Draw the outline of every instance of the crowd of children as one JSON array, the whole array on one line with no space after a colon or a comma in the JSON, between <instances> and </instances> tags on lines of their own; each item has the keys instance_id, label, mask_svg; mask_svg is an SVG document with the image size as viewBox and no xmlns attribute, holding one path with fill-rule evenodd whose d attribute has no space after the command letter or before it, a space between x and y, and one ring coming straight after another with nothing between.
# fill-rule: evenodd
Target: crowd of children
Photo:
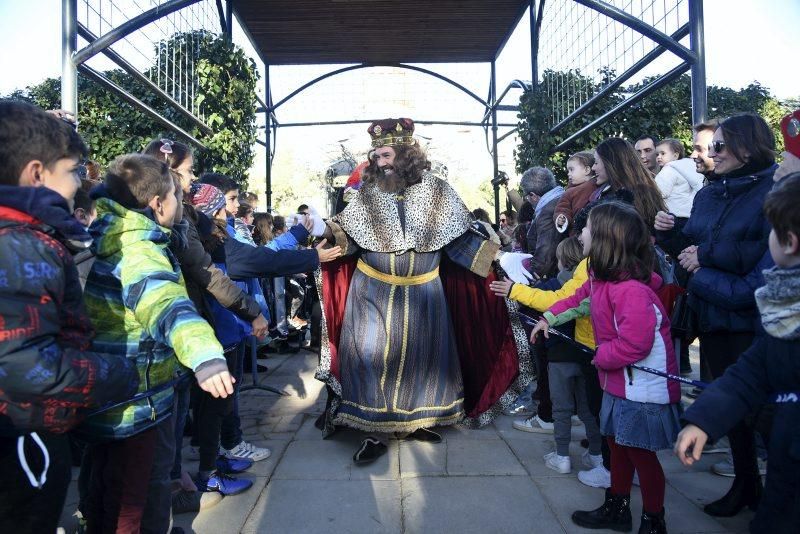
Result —
<instances>
[{"instance_id":1,"label":"crowd of children","mask_svg":"<svg viewBox=\"0 0 800 534\"><path fill-rule=\"evenodd\" d=\"M88 532L169 532L173 508L198 509L203 491L232 495L247 489L253 483L230 476L269 456L269 450L243 441L238 414L238 389L243 373L242 343L250 337L265 338L269 331L269 307L261 285L262 278L308 272L339 255L339 248L305 248L315 220L305 217L290 229L279 247L256 246L249 233L247 212L239 219L238 185L223 175L194 176L192 151L184 144L166 139L152 141L140 154L122 154L109 164L100 183L82 180L82 162L89 152L72 125L24 102L0 101L0 167L3 195L0 205L0 238L3 250L0 283L3 295L2 396L2 458L5 480L0 521L6 531L55 532L69 482L73 447L82 449L78 511ZM200 470L191 474L181 473L182 438L191 403Z\"/></svg>"}]
</instances>

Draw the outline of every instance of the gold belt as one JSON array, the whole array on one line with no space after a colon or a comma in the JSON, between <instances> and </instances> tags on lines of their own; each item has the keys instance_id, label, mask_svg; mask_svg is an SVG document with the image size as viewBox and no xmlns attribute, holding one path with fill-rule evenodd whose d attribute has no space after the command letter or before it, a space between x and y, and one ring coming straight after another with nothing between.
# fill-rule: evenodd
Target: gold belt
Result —
<instances>
[{"instance_id":1,"label":"gold belt","mask_svg":"<svg viewBox=\"0 0 800 534\"><path fill-rule=\"evenodd\" d=\"M370 266L362 260L358 259L357 268L366 275L370 277L381 281L388 284L403 286L418 285L429 282L437 278L439 274L439 270L438 266L432 271L418 275L410 276L400 276L388 274L379 271Z\"/></svg>"}]
</instances>

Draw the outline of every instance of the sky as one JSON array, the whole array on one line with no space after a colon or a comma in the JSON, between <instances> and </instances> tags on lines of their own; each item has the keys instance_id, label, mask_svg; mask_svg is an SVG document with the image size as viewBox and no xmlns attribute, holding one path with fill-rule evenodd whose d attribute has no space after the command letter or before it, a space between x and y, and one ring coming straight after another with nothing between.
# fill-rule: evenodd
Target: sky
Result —
<instances>
[{"instance_id":1,"label":"sky","mask_svg":"<svg viewBox=\"0 0 800 534\"><path fill-rule=\"evenodd\" d=\"M796 68L797 30L800 26L800 0L704 0L707 84L739 88L757 80L780 99L800 97L800 69ZM281 123L402 116L449 121L480 121L484 108L455 89L432 78L412 72L378 68L349 72L316 85L277 111ZM0 95L60 75L61 0L0 0L0 83ZM275 166L276 182L295 179L297 172L309 176L323 171L343 146L359 156L366 150L365 125L280 129L277 141ZM429 154L446 162L453 178L491 178L491 159L487 153L484 132L479 128L420 126L416 130L427 141ZM531 79L528 16L524 17L497 62L498 90L514 79ZM301 67L273 67L270 71L274 102L292 90L335 66L305 66ZM484 98L488 91L489 64L445 65L423 65L450 77ZM514 175L513 151L517 141L512 137L500 144L500 169ZM674 56L666 54L641 75L662 73L678 63ZM265 162L264 151L257 147L257 159L251 175L263 181ZM234 41L252 56L256 56L240 29L234 26ZM575 42L582 49L581 36L573 30L581 25L573 22L571 32L563 36L563 43ZM90 65L100 70L113 68L103 57L90 59ZM151 0L114 0L114 4L149 6ZM515 113L500 113L500 122L516 123ZM88 0L91 5L103 5L107 17L109 0ZM138 66L136 54L116 49ZM520 93L511 91L507 104L514 104ZM485 207L486 194L474 202ZM612 45L600 43L600 50L610 49ZM464 194L474 186L466 186L458 192ZM551 8L562 0L548 0ZM612 43L626 48L631 43ZM500 128L500 135L511 128ZM264 66L256 62L262 74ZM258 88L263 98L262 83ZM141 48L148 50L148 41Z\"/></svg>"}]
</instances>

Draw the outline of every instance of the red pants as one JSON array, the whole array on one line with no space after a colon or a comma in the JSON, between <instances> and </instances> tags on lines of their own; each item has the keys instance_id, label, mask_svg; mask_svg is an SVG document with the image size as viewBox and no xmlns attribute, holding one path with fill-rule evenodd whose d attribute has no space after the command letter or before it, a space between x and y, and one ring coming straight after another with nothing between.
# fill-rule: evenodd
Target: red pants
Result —
<instances>
[{"instance_id":1,"label":"red pants","mask_svg":"<svg viewBox=\"0 0 800 534\"><path fill-rule=\"evenodd\" d=\"M655 452L639 448L625 446L617 444L614 440L614 436L607 436L608 443L611 453L611 493L615 495L630 495L634 471L638 472L643 502L643 510L654 515L663 511L665 491L665 478L662 468Z\"/></svg>"},{"instance_id":2,"label":"red pants","mask_svg":"<svg viewBox=\"0 0 800 534\"><path fill-rule=\"evenodd\" d=\"M157 428L153 427L129 438L91 446L92 466L90 488L87 500L87 530L89 534L99 533L138 534L148 495L148 486L151 475L156 445Z\"/></svg>"}]
</instances>

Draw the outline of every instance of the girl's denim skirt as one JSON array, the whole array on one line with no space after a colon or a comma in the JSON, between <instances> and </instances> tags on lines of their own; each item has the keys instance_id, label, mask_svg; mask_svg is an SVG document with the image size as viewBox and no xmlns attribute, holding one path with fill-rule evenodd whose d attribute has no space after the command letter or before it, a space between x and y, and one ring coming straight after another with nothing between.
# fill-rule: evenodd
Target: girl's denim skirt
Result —
<instances>
[{"instance_id":1,"label":"girl's denim skirt","mask_svg":"<svg viewBox=\"0 0 800 534\"><path fill-rule=\"evenodd\" d=\"M616 443L620 445L639 448L654 451L671 448L681 428L679 420L678 404L664 404L637 402L617 397L604 391L599 418L601 433L606 436L614 436Z\"/></svg>"}]
</instances>

